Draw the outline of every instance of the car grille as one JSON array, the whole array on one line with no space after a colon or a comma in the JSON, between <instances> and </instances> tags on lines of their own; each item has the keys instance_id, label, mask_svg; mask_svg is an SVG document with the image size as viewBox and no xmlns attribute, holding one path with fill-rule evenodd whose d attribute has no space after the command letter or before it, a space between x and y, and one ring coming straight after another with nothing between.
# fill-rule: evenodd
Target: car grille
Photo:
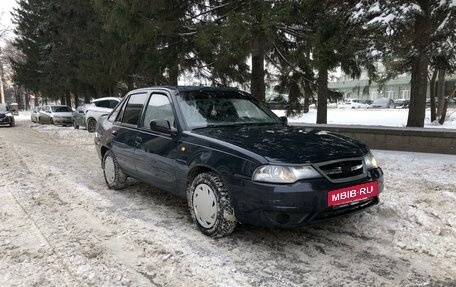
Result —
<instances>
[{"instance_id":1,"label":"car grille","mask_svg":"<svg viewBox=\"0 0 456 287\"><path fill-rule=\"evenodd\" d=\"M343 160L334 161L328 162L320 163L316 165L317 169L330 180L334 182L342 182L354 180L361 178L365 176L365 171L363 161L362 159L345 159Z\"/></svg>"}]
</instances>

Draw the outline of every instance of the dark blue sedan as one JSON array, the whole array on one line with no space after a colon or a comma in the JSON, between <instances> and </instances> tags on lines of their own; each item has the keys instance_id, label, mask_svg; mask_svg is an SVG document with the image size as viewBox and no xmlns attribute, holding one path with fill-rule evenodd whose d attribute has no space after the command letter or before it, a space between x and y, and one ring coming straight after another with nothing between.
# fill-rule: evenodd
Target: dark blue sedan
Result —
<instances>
[{"instance_id":1,"label":"dark blue sedan","mask_svg":"<svg viewBox=\"0 0 456 287\"><path fill-rule=\"evenodd\" d=\"M108 188L117 189L124 188L127 177L133 177L183 197L187 198L191 215L198 228L205 234L212 237L218 237L230 234L238 222L271 227L296 227L363 210L379 203L379 194L383 189L383 173L367 146L348 137L324 131L288 126L285 119L279 118L261 103L246 93L238 90L206 87L154 87L130 91L111 113L101 118L98 125L95 142Z\"/></svg>"}]
</instances>

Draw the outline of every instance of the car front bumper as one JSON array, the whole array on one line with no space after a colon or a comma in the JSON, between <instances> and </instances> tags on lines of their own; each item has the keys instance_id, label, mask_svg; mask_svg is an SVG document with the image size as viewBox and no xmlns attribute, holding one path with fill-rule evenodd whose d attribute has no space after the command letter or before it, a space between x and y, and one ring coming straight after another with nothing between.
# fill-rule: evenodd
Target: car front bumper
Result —
<instances>
[{"instance_id":1,"label":"car front bumper","mask_svg":"<svg viewBox=\"0 0 456 287\"><path fill-rule=\"evenodd\" d=\"M72 123L72 118L70 117L66 117L68 118L53 118L53 120L54 124L69 125L73 124Z\"/></svg>"},{"instance_id":2,"label":"car front bumper","mask_svg":"<svg viewBox=\"0 0 456 287\"><path fill-rule=\"evenodd\" d=\"M7 125L14 124L15 122L14 117L9 116L5 116L7 117L0 118L0 125Z\"/></svg>"},{"instance_id":3,"label":"car front bumper","mask_svg":"<svg viewBox=\"0 0 456 287\"><path fill-rule=\"evenodd\" d=\"M352 186L372 181L378 181L378 193L380 194L384 187L382 170L378 168L369 171L366 178L352 182L336 184L331 182L324 178L313 179L299 182L289 185L270 184L255 182L249 179L241 179L237 178L228 180L234 205L237 220L241 222L258 226L292 228L322 221L338 216L355 213L375 205L379 203L379 196L375 196L358 202L331 207L328 207L327 199L329 191Z\"/></svg>"}]
</instances>

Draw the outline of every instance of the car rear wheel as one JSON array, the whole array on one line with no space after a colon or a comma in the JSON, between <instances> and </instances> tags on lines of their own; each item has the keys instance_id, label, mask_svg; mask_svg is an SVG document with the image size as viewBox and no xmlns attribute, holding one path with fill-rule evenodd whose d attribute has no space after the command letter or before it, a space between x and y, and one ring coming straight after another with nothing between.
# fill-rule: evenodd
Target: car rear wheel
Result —
<instances>
[{"instance_id":1,"label":"car rear wheel","mask_svg":"<svg viewBox=\"0 0 456 287\"><path fill-rule=\"evenodd\" d=\"M94 133L96 130L96 125L97 123L95 119L91 118L91 120L90 118L87 124L87 131L90 133Z\"/></svg>"},{"instance_id":2,"label":"car rear wheel","mask_svg":"<svg viewBox=\"0 0 456 287\"><path fill-rule=\"evenodd\" d=\"M195 177L193 181L189 186L187 192L187 198L190 211L193 220L202 233L210 237L222 237L231 234L235 228L237 223L234 211L229 193L220 177L215 173L209 172L207 173L202 173Z\"/></svg>"},{"instance_id":3,"label":"car rear wheel","mask_svg":"<svg viewBox=\"0 0 456 287\"><path fill-rule=\"evenodd\" d=\"M74 129L79 129L79 125L74 121L73 120L73 125Z\"/></svg>"},{"instance_id":4,"label":"car rear wheel","mask_svg":"<svg viewBox=\"0 0 456 287\"><path fill-rule=\"evenodd\" d=\"M109 189L115 189L115 190L124 188L126 183L127 177L120 168L118 164L117 160L114 155L111 151L107 151L103 158L103 172L106 183Z\"/></svg>"}]
</instances>

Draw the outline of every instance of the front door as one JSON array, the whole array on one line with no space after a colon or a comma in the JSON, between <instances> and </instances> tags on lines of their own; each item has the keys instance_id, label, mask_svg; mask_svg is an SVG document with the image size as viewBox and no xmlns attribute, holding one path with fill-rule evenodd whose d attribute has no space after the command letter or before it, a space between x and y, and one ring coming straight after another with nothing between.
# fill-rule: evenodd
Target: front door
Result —
<instances>
[{"instance_id":1,"label":"front door","mask_svg":"<svg viewBox=\"0 0 456 287\"><path fill-rule=\"evenodd\" d=\"M172 192L176 192L176 175L175 170L176 166L175 162L178 142L171 134L152 130L150 127L150 123L157 120L161 121L165 120L169 122L172 130L176 130L175 123L175 118L171 102L169 98L166 94L158 93L152 93L148 103L145 108L144 114L140 129L140 134L137 140L137 147L135 151L137 162L136 166L137 172L143 180L155 186Z\"/></svg>"}]
</instances>

